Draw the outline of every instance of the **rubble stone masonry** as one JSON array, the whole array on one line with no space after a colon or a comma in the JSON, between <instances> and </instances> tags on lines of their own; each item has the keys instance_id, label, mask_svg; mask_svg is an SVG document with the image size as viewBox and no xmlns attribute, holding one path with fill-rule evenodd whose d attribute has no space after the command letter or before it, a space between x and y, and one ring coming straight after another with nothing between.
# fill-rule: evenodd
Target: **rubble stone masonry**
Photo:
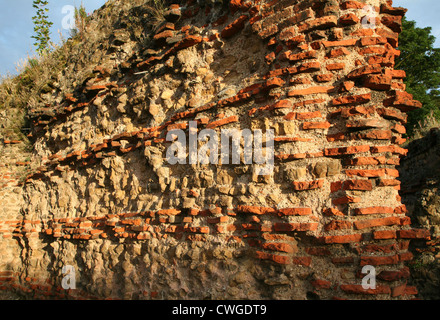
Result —
<instances>
[{"instance_id":1,"label":"rubble stone masonry","mask_svg":"<svg viewBox=\"0 0 440 320\"><path fill-rule=\"evenodd\" d=\"M405 72L394 69L402 18L407 9L393 7L390 0L232 0L225 4L203 4L190 0L172 2L165 14L166 21L160 25L142 50L122 27L111 36L112 48L94 68L92 76L73 92L65 92L62 101L32 112L32 135L35 154L44 158L44 164L22 181L14 181L10 172L0 171L0 254L0 289L30 298L113 299L409 299L417 297L417 288L409 284L410 270L406 264L413 258L407 247L413 239L429 239L429 232L412 228L406 207L401 203L399 173L396 168L407 151L401 147L408 112L422 106L405 91ZM198 129L272 129L275 133L275 167L272 174L259 177L253 164L168 164L165 159L170 142L165 140L167 132L174 129L188 130L188 121L197 121ZM377 284L375 289L364 289L362 268L367 265L376 267ZM66 290L62 287L65 265L74 266L76 273L76 289ZM16 147L9 141L3 141L2 150ZM373 7L373 18L367 16L366 5Z\"/></svg>"}]
</instances>

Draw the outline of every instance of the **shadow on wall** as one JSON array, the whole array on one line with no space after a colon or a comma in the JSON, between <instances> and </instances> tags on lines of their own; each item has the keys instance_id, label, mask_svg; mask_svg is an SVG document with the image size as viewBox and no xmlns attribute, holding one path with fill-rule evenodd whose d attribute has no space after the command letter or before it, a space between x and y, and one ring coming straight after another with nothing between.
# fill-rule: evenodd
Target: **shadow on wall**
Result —
<instances>
[{"instance_id":1,"label":"shadow on wall","mask_svg":"<svg viewBox=\"0 0 440 320\"><path fill-rule=\"evenodd\" d=\"M419 295L421 299L440 299L440 265L439 261L440 255L440 128L434 128L423 138L413 141L407 146L408 150L408 155L402 159L399 169L402 186L401 192L402 202L406 205L413 224L415 228L429 230L431 236L431 240L421 240L415 239L410 242L410 249L414 255L414 259L409 265L411 269L411 277L409 281L419 289Z\"/></svg>"}]
</instances>

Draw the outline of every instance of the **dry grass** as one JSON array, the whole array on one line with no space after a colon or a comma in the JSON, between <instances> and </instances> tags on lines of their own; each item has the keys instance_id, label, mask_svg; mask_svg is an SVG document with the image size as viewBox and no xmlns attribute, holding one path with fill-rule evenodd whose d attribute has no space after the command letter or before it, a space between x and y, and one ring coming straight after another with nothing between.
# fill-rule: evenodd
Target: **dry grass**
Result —
<instances>
[{"instance_id":1,"label":"dry grass","mask_svg":"<svg viewBox=\"0 0 440 320\"><path fill-rule=\"evenodd\" d=\"M8 121L1 129L0 136L6 136L17 139L22 140L26 138L21 129L26 125L26 116L29 110L37 108L46 102L45 95L49 95L52 90L57 79L57 74L64 68L65 60L64 56L65 52L63 48L55 48L52 52L40 57L28 57L27 61L20 61L17 66L18 76L7 75L1 79L0 86L0 112L6 113Z\"/></svg>"},{"instance_id":2,"label":"dry grass","mask_svg":"<svg viewBox=\"0 0 440 320\"><path fill-rule=\"evenodd\" d=\"M50 91L57 73L61 71L64 66L65 57L61 48L55 48L52 52L40 57L36 56L32 57L28 57L27 61L21 61L17 67L19 75L14 77L10 76L5 77L0 85L0 109L13 108L27 109L36 107L41 100L41 95Z\"/></svg>"},{"instance_id":3,"label":"dry grass","mask_svg":"<svg viewBox=\"0 0 440 320\"><path fill-rule=\"evenodd\" d=\"M132 5L144 6L149 15L148 23L154 31L164 20L164 14L167 8L163 0L130 0L129 3L124 3L117 6L110 0L100 12L94 16L94 27L87 31L87 26L90 17L78 16L77 19L88 19L82 24L87 33L85 37L76 36L66 41L61 36L61 45L51 48L50 52L42 56L33 56L24 61L20 61L17 66L17 76L8 75L0 79L0 112L6 113L8 120L8 124L0 127L0 138L5 135L5 129L14 139L25 140L21 129L26 125L26 117L30 110L37 110L48 105L52 105L57 102L64 93L73 91L75 87L81 84L90 73L93 67L102 57L97 58L97 54L104 54L105 50L98 50L98 44L112 33L114 24L120 17L121 10L125 10ZM132 22L133 27L138 27L143 24L136 20Z\"/></svg>"},{"instance_id":4,"label":"dry grass","mask_svg":"<svg viewBox=\"0 0 440 320\"><path fill-rule=\"evenodd\" d=\"M161 23L165 21L164 14L166 10L165 4L163 0L151 0L149 5L146 5L146 7L149 12L151 16L151 20L150 23L152 27L153 30L157 30L157 29L161 24Z\"/></svg>"}]
</instances>

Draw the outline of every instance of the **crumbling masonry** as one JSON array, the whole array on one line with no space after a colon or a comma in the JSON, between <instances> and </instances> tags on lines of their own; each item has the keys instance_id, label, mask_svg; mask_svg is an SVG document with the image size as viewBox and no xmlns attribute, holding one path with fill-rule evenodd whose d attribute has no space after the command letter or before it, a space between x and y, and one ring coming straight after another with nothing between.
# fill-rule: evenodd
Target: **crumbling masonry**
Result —
<instances>
[{"instance_id":1,"label":"crumbling masonry","mask_svg":"<svg viewBox=\"0 0 440 320\"><path fill-rule=\"evenodd\" d=\"M408 112L422 106L405 91L405 72L394 69L402 17L407 10L393 7L390 0L355 1L351 0L232 0L226 3L203 4L190 0L170 3L163 22L142 49L121 26L108 40L112 47L93 68L93 74L73 92L64 92L62 101L31 112L34 155L43 158L45 164L19 184L12 178L14 166L2 170L0 237L0 289L30 298L152 299L411 299L417 296L417 288L407 283L410 273L407 264L413 257L408 250L411 239L429 239L429 233L414 228L399 195L400 183L396 166L407 151L401 147ZM275 167L272 175L258 176L253 165L213 164L171 165L165 161L167 132L174 129L188 130L188 121L197 121L198 129L272 129L275 133ZM62 287L63 269L68 264L76 269L76 290L66 290ZM362 268L367 265L376 267L377 284L375 289L364 289ZM6 152L17 145L4 140L1 149ZM120 1L110 1L100 11L119 5ZM367 15L366 5L372 7L373 17ZM116 51L120 60L110 58ZM141 0L135 10L142 10Z\"/></svg>"}]
</instances>

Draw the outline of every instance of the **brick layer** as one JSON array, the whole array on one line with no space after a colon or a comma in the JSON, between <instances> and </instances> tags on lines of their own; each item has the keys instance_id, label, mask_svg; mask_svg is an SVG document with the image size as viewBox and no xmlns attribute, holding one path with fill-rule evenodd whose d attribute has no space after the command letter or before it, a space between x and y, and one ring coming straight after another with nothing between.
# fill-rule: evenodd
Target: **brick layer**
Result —
<instances>
[{"instance_id":1,"label":"brick layer","mask_svg":"<svg viewBox=\"0 0 440 320\"><path fill-rule=\"evenodd\" d=\"M400 147L407 112L422 106L404 89L402 72L393 69L397 49L400 20L405 10L391 7L387 0L375 9L378 15L376 29L364 28L361 23L363 3L355 1L277 0L271 1L232 1L222 17L208 22L195 34L189 25L193 20L203 20L212 8L202 7L190 0L184 7L172 6L167 17L172 26L163 26L154 37L156 51L146 59L132 59L124 63L126 77L121 80L111 79L103 68L95 68L96 79L83 87L87 101L68 93L57 107L32 111L32 139L43 139L45 133L64 123L69 126L72 116L88 110L99 101L110 99L118 92L131 89L135 82L133 74L151 72L155 67L162 66L182 52L200 51L221 43L236 43L248 29L262 47L266 66L231 95L215 99L181 110L173 110L156 126L147 125L137 130L116 133L84 149L55 153L47 157L43 166L27 176L20 186L33 195L32 186L49 187L51 182L67 178L70 173L89 176L93 171L108 165L108 160L122 159L126 162L147 150L162 150L171 144L165 138L170 130L181 129L188 133L189 121L197 121L198 129L247 128L264 128L267 124L275 130L275 174L260 177L241 173L249 191L246 202L230 189L236 176L225 175L216 188L191 185L178 189L185 194L183 204L168 207L164 202L174 197L156 164L149 164L159 179L162 210L127 209L128 203L112 209L119 213L73 217L69 214L52 213L50 219L41 207L26 213L22 219L0 221L1 241L21 241L38 250L48 250L42 243L51 243L55 263L58 249L70 242L79 254L88 252L95 243L125 243L128 252L135 251L139 243L151 248L160 243L163 248L177 251L178 244L193 246L188 255L195 253L194 245L206 249L205 263L223 259L232 261L242 254L262 268L274 265L282 272L291 268L300 281L301 290L289 293L288 298L304 297L310 289L324 299L366 297L408 299L417 294L417 289L406 285L406 276L399 273L412 258L408 248L410 239L429 239L429 233L414 229L399 196L398 171L394 168L407 151ZM0 288L40 297L75 298L119 298L122 294L108 293L101 287L82 283L79 291L66 291L59 287L60 271L50 271L42 276L33 267L41 258L33 252L21 269L13 272L4 269ZM362 289L360 271L365 264L376 267L380 276L377 289ZM122 286L129 297L157 298L159 289L153 285L149 291L126 283ZM231 203L214 202L209 207L196 202L210 192ZM271 204L261 205L258 194L268 194L268 189L275 197ZM154 258L178 267L183 262L177 255L173 258ZM224 247L231 249L222 259L217 251ZM120 276L133 268L121 263ZM192 177L173 173L179 182ZM260 188L255 196L249 196L251 186ZM281 281L266 278L267 285ZM183 17L177 23L173 19L177 14ZM92 254L84 263L92 261Z\"/></svg>"}]
</instances>

